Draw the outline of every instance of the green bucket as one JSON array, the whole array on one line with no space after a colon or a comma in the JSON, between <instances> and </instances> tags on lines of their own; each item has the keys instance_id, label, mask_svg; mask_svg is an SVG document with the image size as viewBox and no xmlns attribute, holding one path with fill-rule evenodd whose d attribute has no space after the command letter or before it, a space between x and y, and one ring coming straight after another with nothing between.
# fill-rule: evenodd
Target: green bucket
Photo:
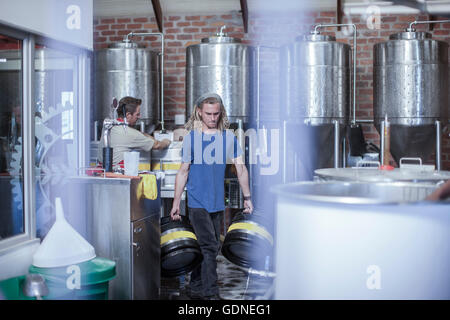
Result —
<instances>
[{"instance_id":1,"label":"green bucket","mask_svg":"<svg viewBox=\"0 0 450 320\"><path fill-rule=\"evenodd\" d=\"M7 279L0 282L0 300L4 299L7 300L35 300L35 297L29 297L25 296L22 289L26 276L22 275L17 277Z\"/></svg>"},{"instance_id":2,"label":"green bucket","mask_svg":"<svg viewBox=\"0 0 450 320\"><path fill-rule=\"evenodd\" d=\"M48 300L108 300L108 295L109 281L113 279L116 274L115 270L116 262L106 259L97 257L88 261L69 266L50 268L41 268L34 266L29 267L29 273L37 273L44 277L46 283L50 293L42 298Z\"/></svg>"}]
</instances>

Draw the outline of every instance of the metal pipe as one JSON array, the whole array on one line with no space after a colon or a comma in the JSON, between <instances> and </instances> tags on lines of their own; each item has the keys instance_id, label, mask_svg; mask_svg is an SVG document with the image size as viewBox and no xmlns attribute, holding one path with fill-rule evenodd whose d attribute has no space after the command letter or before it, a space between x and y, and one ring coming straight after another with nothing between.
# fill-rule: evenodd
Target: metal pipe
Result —
<instances>
[{"instance_id":1,"label":"metal pipe","mask_svg":"<svg viewBox=\"0 0 450 320\"><path fill-rule=\"evenodd\" d=\"M384 161L384 154L383 149L384 151L385 137L385 120L381 121L380 136L380 161L383 165Z\"/></svg>"},{"instance_id":2,"label":"metal pipe","mask_svg":"<svg viewBox=\"0 0 450 320\"><path fill-rule=\"evenodd\" d=\"M297 168L298 160L298 156L297 152L294 152L294 164L293 169L294 169L293 173L294 181L298 181L298 166Z\"/></svg>"},{"instance_id":3,"label":"metal pipe","mask_svg":"<svg viewBox=\"0 0 450 320\"><path fill-rule=\"evenodd\" d=\"M238 140L242 149L244 150L244 156L246 151L245 148L245 139L243 123L242 119L238 119L237 121L238 129ZM244 206L244 201L242 191L239 185L238 200L239 198L239 208L243 208ZM244 162L245 160L245 155L244 157Z\"/></svg>"},{"instance_id":4,"label":"metal pipe","mask_svg":"<svg viewBox=\"0 0 450 320\"><path fill-rule=\"evenodd\" d=\"M387 114L385 114L384 127L384 132L383 130L384 136L384 148L382 149L382 153L384 153L384 158L383 156L384 163L383 161L382 165L388 166L390 161L390 134L391 136L390 129L390 121L389 123Z\"/></svg>"},{"instance_id":5,"label":"metal pipe","mask_svg":"<svg viewBox=\"0 0 450 320\"><path fill-rule=\"evenodd\" d=\"M339 168L339 156L340 142L339 144L340 137L339 128L340 128L338 120L334 120L333 123L334 121L334 166L335 168Z\"/></svg>"},{"instance_id":6,"label":"metal pipe","mask_svg":"<svg viewBox=\"0 0 450 320\"><path fill-rule=\"evenodd\" d=\"M436 122L435 120L436 130L436 168L437 170L441 170L441 123L438 119Z\"/></svg>"},{"instance_id":7,"label":"metal pipe","mask_svg":"<svg viewBox=\"0 0 450 320\"><path fill-rule=\"evenodd\" d=\"M109 135L110 129L106 129L106 127L103 131L103 143L105 147L110 147L109 142Z\"/></svg>"},{"instance_id":8,"label":"metal pipe","mask_svg":"<svg viewBox=\"0 0 450 320\"><path fill-rule=\"evenodd\" d=\"M252 139L249 139L248 151L249 153L248 160L249 166L248 164L249 178L250 184L249 182L250 194L253 195L254 195L253 189L254 179L253 174L254 176L254 163L256 163L256 161L254 161L253 156L257 157L255 156L253 150L253 143L254 143ZM225 212L224 215L225 217Z\"/></svg>"},{"instance_id":9,"label":"metal pipe","mask_svg":"<svg viewBox=\"0 0 450 320\"><path fill-rule=\"evenodd\" d=\"M286 184L287 178L287 134L287 121L283 121L283 132L282 145L283 159L282 178L282 182Z\"/></svg>"},{"instance_id":10,"label":"metal pipe","mask_svg":"<svg viewBox=\"0 0 450 320\"><path fill-rule=\"evenodd\" d=\"M256 80L257 81L256 86L256 91L257 89L256 96L256 107L257 111L256 118L257 126L257 130L259 130L260 118L260 48L258 45L257 50L257 67L256 71L257 75Z\"/></svg>"},{"instance_id":11,"label":"metal pipe","mask_svg":"<svg viewBox=\"0 0 450 320\"><path fill-rule=\"evenodd\" d=\"M353 27L354 31L353 38L353 117L352 124L356 124L356 62L357 44L356 40L357 32L357 28L355 24L329 24L321 25L323 24L319 24L314 26L314 34L319 34L318 30L319 28L330 27L334 27L349 26Z\"/></svg>"},{"instance_id":12,"label":"metal pipe","mask_svg":"<svg viewBox=\"0 0 450 320\"><path fill-rule=\"evenodd\" d=\"M225 27L226 29L226 25L223 25L220 29L219 33L216 33L216 36L223 37L223 36L227 36L226 32L225 34L224 31Z\"/></svg>"},{"instance_id":13,"label":"metal pipe","mask_svg":"<svg viewBox=\"0 0 450 320\"><path fill-rule=\"evenodd\" d=\"M414 21L410 23L408 28L405 30L409 32L413 32L417 29L415 29L411 26L418 24L426 24L443 23L450 22L450 20L437 20L433 21L429 20L431 21Z\"/></svg>"},{"instance_id":14,"label":"metal pipe","mask_svg":"<svg viewBox=\"0 0 450 320\"><path fill-rule=\"evenodd\" d=\"M140 36L155 35L161 37L161 104L161 133L165 133L164 122L164 34L162 33L154 33L150 32L136 33L131 32L125 36L123 41L127 43L130 42L129 38L135 36Z\"/></svg>"},{"instance_id":15,"label":"metal pipe","mask_svg":"<svg viewBox=\"0 0 450 320\"><path fill-rule=\"evenodd\" d=\"M342 167L345 168L346 166L346 138L344 135L342 142Z\"/></svg>"},{"instance_id":16,"label":"metal pipe","mask_svg":"<svg viewBox=\"0 0 450 320\"><path fill-rule=\"evenodd\" d=\"M127 121L121 122L116 119L105 119L103 123L103 137L104 147L110 147L110 133L111 129L115 126L123 126L126 135L127 131L127 126L129 125L125 122Z\"/></svg>"},{"instance_id":17,"label":"metal pipe","mask_svg":"<svg viewBox=\"0 0 450 320\"><path fill-rule=\"evenodd\" d=\"M94 121L94 141L98 141L98 121Z\"/></svg>"}]
</instances>

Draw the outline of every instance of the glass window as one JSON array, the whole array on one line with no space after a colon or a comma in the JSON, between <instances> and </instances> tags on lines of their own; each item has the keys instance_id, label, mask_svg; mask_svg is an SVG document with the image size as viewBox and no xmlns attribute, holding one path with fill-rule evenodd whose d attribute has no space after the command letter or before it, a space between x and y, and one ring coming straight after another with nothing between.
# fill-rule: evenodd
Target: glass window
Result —
<instances>
[{"instance_id":1,"label":"glass window","mask_svg":"<svg viewBox=\"0 0 450 320\"><path fill-rule=\"evenodd\" d=\"M0 192L1 198L0 221L0 239L8 238L19 234L24 233L23 192L23 182L22 161L23 157L22 148L22 119L23 109L22 105L23 85L23 73L22 41L11 37L0 34Z\"/></svg>"},{"instance_id":2,"label":"glass window","mask_svg":"<svg viewBox=\"0 0 450 320\"><path fill-rule=\"evenodd\" d=\"M77 136L75 128L77 127L75 114L77 114L76 105L76 76L77 56L41 45L36 45L35 50L35 119L36 153L35 161L37 170L36 177L36 231L38 237L44 238L54 222L54 211L52 207L55 197L61 197L63 192L67 177L76 172L77 162Z\"/></svg>"}]
</instances>

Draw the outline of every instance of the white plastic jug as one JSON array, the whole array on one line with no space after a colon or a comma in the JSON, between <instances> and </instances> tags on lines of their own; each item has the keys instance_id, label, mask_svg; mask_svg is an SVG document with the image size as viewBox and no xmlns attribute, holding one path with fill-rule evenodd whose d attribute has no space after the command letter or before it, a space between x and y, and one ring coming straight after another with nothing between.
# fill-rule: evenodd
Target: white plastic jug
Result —
<instances>
[{"instance_id":1,"label":"white plastic jug","mask_svg":"<svg viewBox=\"0 0 450 320\"><path fill-rule=\"evenodd\" d=\"M135 151L134 151L130 152L124 152L124 171L125 175L132 176L138 176L138 172L140 153Z\"/></svg>"}]
</instances>

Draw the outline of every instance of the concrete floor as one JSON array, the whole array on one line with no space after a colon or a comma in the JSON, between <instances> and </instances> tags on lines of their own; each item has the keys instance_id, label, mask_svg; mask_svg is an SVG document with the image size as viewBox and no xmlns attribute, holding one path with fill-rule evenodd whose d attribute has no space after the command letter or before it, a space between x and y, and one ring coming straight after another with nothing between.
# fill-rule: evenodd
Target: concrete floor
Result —
<instances>
[{"instance_id":1,"label":"concrete floor","mask_svg":"<svg viewBox=\"0 0 450 320\"><path fill-rule=\"evenodd\" d=\"M272 289L273 279L252 274L249 275L248 270L232 263L225 258L221 253L217 258L218 285L221 297L226 300L262 300L273 299L273 293ZM188 286L190 273L184 276L173 278L162 278L161 282L160 299L165 300L189 300L185 288Z\"/></svg>"}]
</instances>

